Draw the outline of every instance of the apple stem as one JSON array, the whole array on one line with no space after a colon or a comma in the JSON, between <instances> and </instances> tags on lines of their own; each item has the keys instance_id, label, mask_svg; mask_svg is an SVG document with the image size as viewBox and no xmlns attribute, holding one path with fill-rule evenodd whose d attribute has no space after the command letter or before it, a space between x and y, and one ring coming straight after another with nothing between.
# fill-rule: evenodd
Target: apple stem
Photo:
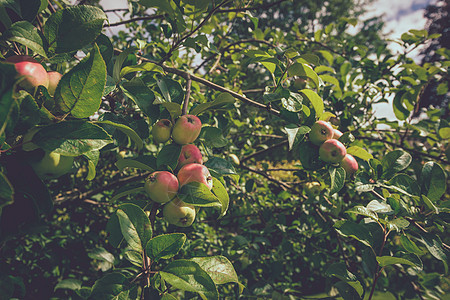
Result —
<instances>
[{"instance_id":1,"label":"apple stem","mask_svg":"<svg viewBox=\"0 0 450 300\"><path fill-rule=\"evenodd\" d=\"M186 92L184 102L183 101L182 115L186 115L189 103L191 88L191 84L192 82L190 74L186 74Z\"/></svg>"}]
</instances>

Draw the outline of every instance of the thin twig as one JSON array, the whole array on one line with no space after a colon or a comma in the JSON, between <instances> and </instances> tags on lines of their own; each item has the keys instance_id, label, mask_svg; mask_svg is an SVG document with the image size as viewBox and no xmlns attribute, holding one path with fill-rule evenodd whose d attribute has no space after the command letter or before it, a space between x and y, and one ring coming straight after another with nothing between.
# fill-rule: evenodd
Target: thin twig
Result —
<instances>
[{"instance_id":1,"label":"thin twig","mask_svg":"<svg viewBox=\"0 0 450 300\"><path fill-rule=\"evenodd\" d=\"M104 27L112 27L126 24L138 21L147 20L163 19L164 18L168 15L165 14L161 14L163 15L154 15L150 16L138 17L122 21L114 23L104 25Z\"/></svg>"},{"instance_id":2,"label":"thin twig","mask_svg":"<svg viewBox=\"0 0 450 300\"><path fill-rule=\"evenodd\" d=\"M182 111L182 115L188 114L187 113L190 99L191 87L192 82L190 74L187 74L186 79L186 91L185 98L183 104Z\"/></svg>"},{"instance_id":3,"label":"thin twig","mask_svg":"<svg viewBox=\"0 0 450 300\"><path fill-rule=\"evenodd\" d=\"M248 160L264 153L268 151L270 151L274 149L275 148L280 147L286 145L287 145L288 141L286 140L284 141L279 143L262 150L255 152L250 155L247 156L241 159L241 163L242 163Z\"/></svg>"}]
</instances>

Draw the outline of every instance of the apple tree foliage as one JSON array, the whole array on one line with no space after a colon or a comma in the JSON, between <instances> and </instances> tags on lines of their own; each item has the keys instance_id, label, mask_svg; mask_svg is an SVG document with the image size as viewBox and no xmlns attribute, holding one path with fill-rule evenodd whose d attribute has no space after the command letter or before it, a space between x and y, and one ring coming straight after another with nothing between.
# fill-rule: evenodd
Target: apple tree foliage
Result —
<instances>
[{"instance_id":1,"label":"apple tree foliage","mask_svg":"<svg viewBox=\"0 0 450 300\"><path fill-rule=\"evenodd\" d=\"M399 298L438 299L449 290L448 264L450 238L447 232L450 213L448 188L450 120L441 110L428 107L417 114L424 90L430 82L439 82L436 94L448 94L450 49L435 50L441 59L418 66L410 56L410 52L440 35L412 29L395 41L403 50L395 56L386 48L387 42L378 32L382 24L376 19L363 22L357 18L364 10L353 1L227 0L133 0L126 10L106 11L94 2L84 1L72 5L56 0L0 1L0 299L187 299L252 298L297 299L319 294L322 298L373 299L381 291ZM151 202L143 191L143 181L153 170L174 170L181 147L175 144L154 145L149 128L160 119L174 120L187 113L199 116L204 126L196 142L215 181L212 192L194 183L182 188L183 199L200 209L193 227L185 228L170 226L162 219L159 205ZM308 141L308 132L316 120L327 120L344 133L340 139L359 163L359 171L349 179L343 168L319 160L317 147ZM20 89L14 66L3 61L6 57L23 53L34 57L48 69L64 74L52 97L42 85L29 93ZM29 142L45 150L76 158L71 172L57 179L41 181L28 163L34 152L24 151L24 135L32 129L36 131ZM376 112L377 104L388 104L396 119L379 118ZM304 185L315 180L323 187L317 196L305 194ZM116 24L107 21L110 13L120 14L124 21ZM119 24L125 25L124 31L113 31Z\"/></svg>"}]
</instances>

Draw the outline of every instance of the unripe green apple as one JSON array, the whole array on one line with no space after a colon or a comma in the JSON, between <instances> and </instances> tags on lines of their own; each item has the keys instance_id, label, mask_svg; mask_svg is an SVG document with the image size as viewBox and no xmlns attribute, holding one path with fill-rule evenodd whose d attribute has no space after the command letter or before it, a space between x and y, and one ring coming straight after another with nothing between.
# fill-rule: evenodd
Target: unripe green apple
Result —
<instances>
[{"instance_id":1,"label":"unripe green apple","mask_svg":"<svg viewBox=\"0 0 450 300\"><path fill-rule=\"evenodd\" d=\"M19 77L22 77L19 83L19 86L28 91L33 92L37 87L41 85L48 88L49 82L47 72L43 66L33 58L29 56L23 55L13 56L7 58L5 62L13 63L17 72Z\"/></svg>"},{"instance_id":2,"label":"unripe green apple","mask_svg":"<svg viewBox=\"0 0 450 300\"><path fill-rule=\"evenodd\" d=\"M202 124L200 120L197 116L193 115L183 115L178 118L173 128L172 137L175 143L182 145L193 143L199 135L201 131Z\"/></svg>"},{"instance_id":3,"label":"unripe green apple","mask_svg":"<svg viewBox=\"0 0 450 300\"><path fill-rule=\"evenodd\" d=\"M162 119L157 122L156 122L152 128L152 135L155 142L156 143L163 143L167 142L170 138L173 126L171 121L167 119Z\"/></svg>"},{"instance_id":4,"label":"unripe green apple","mask_svg":"<svg viewBox=\"0 0 450 300\"><path fill-rule=\"evenodd\" d=\"M213 181L209 171L207 167L203 165L196 163L192 163L183 166L179 171L177 175L180 187L190 182L199 182L204 184L211 190L213 185Z\"/></svg>"},{"instance_id":5,"label":"unripe green apple","mask_svg":"<svg viewBox=\"0 0 450 300\"><path fill-rule=\"evenodd\" d=\"M199 149L199 148L192 144L186 144L188 145L183 145L181 151L178 161L177 169L179 169L185 165L187 164L194 163L202 164L203 160L202 155Z\"/></svg>"},{"instance_id":6,"label":"unripe green apple","mask_svg":"<svg viewBox=\"0 0 450 300\"><path fill-rule=\"evenodd\" d=\"M175 175L167 171L156 171L149 175L146 180L144 185L144 189L150 197L152 201L163 204L168 202L174 198L177 194L179 186L178 180Z\"/></svg>"},{"instance_id":7,"label":"unripe green apple","mask_svg":"<svg viewBox=\"0 0 450 300\"><path fill-rule=\"evenodd\" d=\"M195 219L196 215L196 210L194 206L186 203L181 200L177 197L164 205L163 210L163 215L165 220L170 224L175 225L181 227L187 227L192 225Z\"/></svg>"},{"instance_id":8,"label":"unripe green apple","mask_svg":"<svg viewBox=\"0 0 450 300\"><path fill-rule=\"evenodd\" d=\"M320 159L326 162L331 163L337 163L341 161L345 156L347 153L345 146L339 141L335 139L330 139L328 140L327 140L320 146L319 151L319 155Z\"/></svg>"},{"instance_id":9,"label":"unripe green apple","mask_svg":"<svg viewBox=\"0 0 450 300\"><path fill-rule=\"evenodd\" d=\"M346 171L347 177L349 177L355 173L358 169L358 164L356 160L352 155L348 154L347 153L340 163L340 166Z\"/></svg>"},{"instance_id":10,"label":"unripe green apple","mask_svg":"<svg viewBox=\"0 0 450 300\"><path fill-rule=\"evenodd\" d=\"M58 73L60 72L53 71L51 71L47 73L49 82L48 87L47 89L50 95L54 95L56 88L58 84L62 77L62 74Z\"/></svg>"},{"instance_id":11,"label":"unripe green apple","mask_svg":"<svg viewBox=\"0 0 450 300\"><path fill-rule=\"evenodd\" d=\"M74 157L70 156L65 156L58 154L60 153L46 151L43 157L40 161L35 162L31 162L31 165L35 172L37 176L43 179L48 179L57 178L69 172L72 168L74 160Z\"/></svg>"},{"instance_id":12,"label":"unripe green apple","mask_svg":"<svg viewBox=\"0 0 450 300\"><path fill-rule=\"evenodd\" d=\"M343 134L342 132L337 129L333 129L333 134L332 139L339 139Z\"/></svg>"},{"instance_id":13,"label":"unripe green apple","mask_svg":"<svg viewBox=\"0 0 450 300\"><path fill-rule=\"evenodd\" d=\"M306 193L308 197L314 198L314 197L319 195L322 189L321 186L320 182L315 181L313 182L307 182L304 187L305 193Z\"/></svg>"},{"instance_id":14,"label":"unripe green apple","mask_svg":"<svg viewBox=\"0 0 450 300\"><path fill-rule=\"evenodd\" d=\"M33 137L39 130L39 128L35 127L34 127L28 131L23 137L22 142L22 149L25 151L31 151L35 150L39 148L39 146L38 146L32 142L31 141Z\"/></svg>"},{"instance_id":15,"label":"unripe green apple","mask_svg":"<svg viewBox=\"0 0 450 300\"><path fill-rule=\"evenodd\" d=\"M312 125L311 130L309 133L309 138L312 143L319 146L324 142L327 140L332 138L334 130L330 123L321 120L316 122Z\"/></svg>"}]
</instances>

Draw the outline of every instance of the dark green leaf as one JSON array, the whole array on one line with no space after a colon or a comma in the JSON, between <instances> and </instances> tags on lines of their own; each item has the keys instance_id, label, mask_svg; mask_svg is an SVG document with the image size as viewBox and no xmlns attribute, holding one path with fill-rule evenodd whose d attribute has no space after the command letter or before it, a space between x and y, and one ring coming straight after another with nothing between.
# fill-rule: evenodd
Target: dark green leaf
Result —
<instances>
[{"instance_id":1,"label":"dark green leaf","mask_svg":"<svg viewBox=\"0 0 450 300\"><path fill-rule=\"evenodd\" d=\"M159 168L164 165L168 166L173 170L175 169L178 163L178 159L180 155L181 151L181 145L175 144L169 144L164 146L158 154L157 159L157 164L158 168Z\"/></svg>"},{"instance_id":2,"label":"dark green leaf","mask_svg":"<svg viewBox=\"0 0 450 300\"><path fill-rule=\"evenodd\" d=\"M94 259L100 261L99 265L101 270L104 272L112 268L114 264L115 260L114 255L112 254L102 247L98 247L89 252L88 255L91 259Z\"/></svg>"},{"instance_id":3,"label":"dark green leaf","mask_svg":"<svg viewBox=\"0 0 450 300\"><path fill-rule=\"evenodd\" d=\"M145 170L152 172L156 169L156 158L152 155L143 155L145 156L141 156L134 158L130 158L120 159L116 162L116 166L121 170L122 170L128 167L133 168L135 168Z\"/></svg>"},{"instance_id":4,"label":"dark green leaf","mask_svg":"<svg viewBox=\"0 0 450 300\"><path fill-rule=\"evenodd\" d=\"M208 159L208 160L204 165L209 169L217 173L221 176L226 175L235 175L236 173L234 167L231 162L222 158L218 157L212 157Z\"/></svg>"},{"instance_id":5,"label":"dark green leaf","mask_svg":"<svg viewBox=\"0 0 450 300\"><path fill-rule=\"evenodd\" d=\"M13 64L5 63L0 63L0 136L4 131L8 122L9 117L14 105L13 91L17 73Z\"/></svg>"},{"instance_id":6,"label":"dark green leaf","mask_svg":"<svg viewBox=\"0 0 450 300\"><path fill-rule=\"evenodd\" d=\"M214 195L218 198L221 204L221 208L220 217L223 217L226 213L228 209L229 205L229 196L226 189L225 188L219 179L213 177L213 186L211 191L212 191Z\"/></svg>"},{"instance_id":7,"label":"dark green leaf","mask_svg":"<svg viewBox=\"0 0 450 300\"><path fill-rule=\"evenodd\" d=\"M363 206L356 206L346 211L346 213L351 213L365 216L370 218L376 221L378 221L378 217L376 213L369 209Z\"/></svg>"},{"instance_id":8,"label":"dark green leaf","mask_svg":"<svg viewBox=\"0 0 450 300\"><path fill-rule=\"evenodd\" d=\"M394 264L403 264L410 265L415 267L417 266L416 263L410 261L404 258L388 256L380 256L382 257L377 256L377 258L376 258L379 263L380 267L383 267Z\"/></svg>"},{"instance_id":9,"label":"dark green leaf","mask_svg":"<svg viewBox=\"0 0 450 300\"><path fill-rule=\"evenodd\" d=\"M400 240L401 244L406 251L417 255L423 255L424 250L423 252L408 236L408 235L405 234L400 236Z\"/></svg>"},{"instance_id":10,"label":"dark green leaf","mask_svg":"<svg viewBox=\"0 0 450 300\"><path fill-rule=\"evenodd\" d=\"M360 282L358 281L356 276L347 270L347 269L344 263L335 263L328 267L326 271L326 275L330 276L334 276L342 280L355 289L360 297L361 297L364 291L364 289Z\"/></svg>"},{"instance_id":11,"label":"dark green leaf","mask_svg":"<svg viewBox=\"0 0 450 300\"><path fill-rule=\"evenodd\" d=\"M8 179L4 174L0 172L0 216L1 214L2 207L3 207L13 202L13 192L14 192L12 184L10 183Z\"/></svg>"},{"instance_id":12,"label":"dark green leaf","mask_svg":"<svg viewBox=\"0 0 450 300\"><path fill-rule=\"evenodd\" d=\"M132 249L138 251L142 251L152 236L152 230L149 219L143 210L139 206L132 204L124 204L120 205L116 212L120 226L121 231L124 238Z\"/></svg>"},{"instance_id":13,"label":"dark green leaf","mask_svg":"<svg viewBox=\"0 0 450 300\"><path fill-rule=\"evenodd\" d=\"M134 78L130 81L123 82L120 86L125 95L132 99L141 110L146 115L151 119L151 123L153 123L159 118L160 114L160 110L158 105L153 104L155 97L154 93L150 90L140 78Z\"/></svg>"},{"instance_id":14,"label":"dark green leaf","mask_svg":"<svg viewBox=\"0 0 450 300\"><path fill-rule=\"evenodd\" d=\"M306 134L310 131L310 127L306 126L304 126L298 127L296 126L292 128L286 127L284 128L286 132L288 137L289 149L290 150L303 140Z\"/></svg>"},{"instance_id":15,"label":"dark green leaf","mask_svg":"<svg viewBox=\"0 0 450 300\"><path fill-rule=\"evenodd\" d=\"M88 299L91 300L100 300L123 299L128 299L126 298L114 298L123 293L126 288L127 280L126 276L120 273L112 273L104 276L96 281L92 288L92 291Z\"/></svg>"},{"instance_id":16,"label":"dark green leaf","mask_svg":"<svg viewBox=\"0 0 450 300\"><path fill-rule=\"evenodd\" d=\"M178 82L166 77L161 77L157 80L157 84L161 93L165 99L166 102L172 102L180 104L183 102L184 98L184 91L180 84Z\"/></svg>"},{"instance_id":17,"label":"dark green leaf","mask_svg":"<svg viewBox=\"0 0 450 300\"><path fill-rule=\"evenodd\" d=\"M184 244L186 240L186 235L182 233L173 233L171 234L167 234L159 235L153 238L147 243L146 248L146 253L152 260L157 261L161 259L169 259L173 257L180 251Z\"/></svg>"},{"instance_id":18,"label":"dark green leaf","mask_svg":"<svg viewBox=\"0 0 450 300\"><path fill-rule=\"evenodd\" d=\"M330 177L331 179L330 190L329 192L331 196L335 193L339 192L343 187L345 183L346 174L345 170L341 167L330 167L329 170Z\"/></svg>"},{"instance_id":19,"label":"dark green leaf","mask_svg":"<svg viewBox=\"0 0 450 300\"><path fill-rule=\"evenodd\" d=\"M208 274L195 262L187 260L175 260L167 265L162 271L160 271L161 278L170 284L175 288L183 290L197 293L204 299L218 299L218 294L216 286L214 282Z\"/></svg>"},{"instance_id":20,"label":"dark green leaf","mask_svg":"<svg viewBox=\"0 0 450 300\"><path fill-rule=\"evenodd\" d=\"M95 44L89 56L85 58L62 77L55 91L55 105L62 113L70 113L77 118L85 118L91 116L98 110L100 106L104 88L106 83L106 65L100 53L97 45Z\"/></svg>"},{"instance_id":21,"label":"dark green leaf","mask_svg":"<svg viewBox=\"0 0 450 300\"><path fill-rule=\"evenodd\" d=\"M61 289L77 290L81 289L82 283L80 280L74 279L70 278L72 279L66 279L62 280L55 286L54 290Z\"/></svg>"},{"instance_id":22,"label":"dark green leaf","mask_svg":"<svg viewBox=\"0 0 450 300\"><path fill-rule=\"evenodd\" d=\"M208 207L221 206L221 202L219 200L209 189L205 184L198 182L189 182L181 187L179 191L178 196L183 202L196 206L203 207Z\"/></svg>"},{"instance_id":23,"label":"dark green leaf","mask_svg":"<svg viewBox=\"0 0 450 300\"><path fill-rule=\"evenodd\" d=\"M342 220L337 222L336 222L334 226L336 229L341 235L350 237L354 238L362 243L367 246L371 247L372 239L371 235L367 228L359 224L351 222L351 221Z\"/></svg>"},{"instance_id":24,"label":"dark green leaf","mask_svg":"<svg viewBox=\"0 0 450 300\"><path fill-rule=\"evenodd\" d=\"M200 135L201 139L202 137L208 145L213 148L220 148L225 146L228 144L228 140L223 136L222 132L223 131L216 127L207 126L203 126Z\"/></svg>"},{"instance_id":25,"label":"dark green leaf","mask_svg":"<svg viewBox=\"0 0 450 300\"><path fill-rule=\"evenodd\" d=\"M3 34L2 38L10 41L19 43L29 48L37 54L47 58L46 49L47 47L45 39L43 39L41 32L28 21L20 21L15 23Z\"/></svg>"},{"instance_id":26,"label":"dark green leaf","mask_svg":"<svg viewBox=\"0 0 450 300\"><path fill-rule=\"evenodd\" d=\"M421 234L421 237L420 242L422 242L426 247L431 254L437 259L443 262L446 275L448 272L448 258L446 253L444 249L443 248L441 239L436 235L428 233L429 234Z\"/></svg>"},{"instance_id":27,"label":"dark green leaf","mask_svg":"<svg viewBox=\"0 0 450 300\"><path fill-rule=\"evenodd\" d=\"M71 156L78 156L93 150L98 150L102 148L106 145L112 142L110 136L100 127L94 124L80 120L75 120L73 121L67 121L49 125L41 128L33 137L32 142L44 149L48 151L54 151L62 155Z\"/></svg>"},{"instance_id":28,"label":"dark green leaf","mask_svg":"<svg viewBox=\"0 0 450 300\"><path fill-rule=\"evenodd\" d=\"M434 162L426 162L423 167L420 178L420 186L422 194L426 195L430 200L435 201L439 200L445 192L447 187L446 184L446 175L444 171L440 165Z\"/></svg>"},{"instance_id":29,"label":"dark green leaf","mask_svg":"<svg viewBox=\"0 0 450 300\"><path fill-rule=\"evenodd\" d=\"M57 53L64 53L78 50L94 41L101 32L103 24L107 19L105 13L99 8L91 6L79 5L59 10L52 14L50 16L43 29L44 35L48 42L50 51Z\"/></svg>"},{"instance_id":30,"label":"dark green leaf","mask_svg":"<svg viewBox=\"0 0 450 300\"><path fill-rule=\"evenodd\" d=\"M316 170L320 169L325 166L325 163L321 160L319 158L319 154L318 147L310 142L308 141L300 144L299 149L299 158L303 168L306 170Z\"/></svg>"},{"instance_id":31,"label":"dark green leaf","mask_svg":"<svg viewBox=\"0 0 450 300\"><path fill-rule=\"evenodd\" d=\"M99 121L94 123L99 124L105 124L113 127L127 135L135 144L136 145L138 152L139 150L140 152L143 147L143 142L142 140L133 129L125 125L117 123L110 121Z\"/></svg>"},{"instance_id":32,"label":"dark green leaf","mask_svg":"<svg viewBox=\"0 0 450 300\"><path fill-rule=\"evenodd\" d=\"M190 114L194 115L198 115L205 111L219 107L223 106L224 105L234 103L235 101L234 97L231 94L227 93L219 93L221 94L217 95L214 101L205 103L202 103L194 107L190 112Z\"/></svg>"},{"instance_id":33,"label":"dark green leaf","mask_svg":"<svg viewBox=\"0 0 450 300\"><path fill-rule=\"evenodd\" d=\"M410 154L402 150L395 150L390 152L384 157L382 161L383 171L383 177L388 179L397 173L407 168L411 162L412 158Z\"/></svg>"}]
</instances>

